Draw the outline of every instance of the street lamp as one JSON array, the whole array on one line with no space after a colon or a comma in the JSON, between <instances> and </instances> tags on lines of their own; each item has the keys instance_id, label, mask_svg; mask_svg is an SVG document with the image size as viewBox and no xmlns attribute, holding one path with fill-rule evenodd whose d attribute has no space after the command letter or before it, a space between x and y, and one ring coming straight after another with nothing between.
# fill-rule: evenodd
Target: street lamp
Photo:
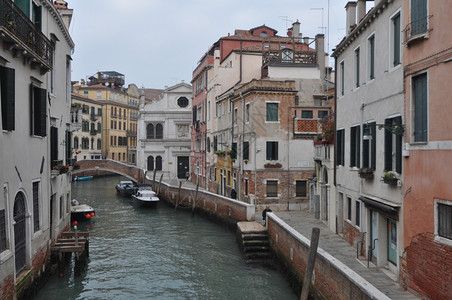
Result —
<instances>
[{"instance_id":1,"label":"street lamp","mask_svg":"<svg viewBox=\"0 0 452 300\"><path fill-rule=\"evenodd\" d=\"M401 124L382 124L370 123L366 123L364 124L363 125L363 140L368 140L372 139L372 137L370 127L372 126L376 127L380 130L384 128L393 134L401 136L403 136L405 132L405 125Z\"/></svg>"}]
</instances>

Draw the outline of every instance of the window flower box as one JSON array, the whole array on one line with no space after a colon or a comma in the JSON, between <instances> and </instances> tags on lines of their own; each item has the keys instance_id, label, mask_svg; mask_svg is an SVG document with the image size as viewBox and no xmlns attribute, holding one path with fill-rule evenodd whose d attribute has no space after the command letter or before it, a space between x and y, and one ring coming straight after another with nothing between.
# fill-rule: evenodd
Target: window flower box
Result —
<instances>
[{"instance_id":1,"label":"window flower box","mask_svg":"<svg viewBox=\"0 0 452 300\"><path fill-rule=\"evenodd\" d=\"M266 168L280 168L283 166L279 163L267 163L263 166Z\"/></svg>"},{"instance_id":2,"label":"window flower box","mask_svg":"<svg viewBox=\"0 0 452 300\"><path fill-rule=\"evenodd\" d=\"M396 178L387 178L383 177L383 182L390 185L396 186L398 181L398 179Z\"/></svg>"},{"instance_id":3,"label":"window flower box","mask_svg":"<svg viewBox=\"0 0 452 300\"><path fill-rule=\"evenodd\" d=\"M358 172L359 176L364 179L373 179L374 177L374 170L366 167L367 168L360 168Z\"/></svg>"},{"instance_id":4,"label":"window flower box","mask_svg":"<svg viewBox=\"0 0 452 300\"><path fill-rule=\"evenodd\" d=\"M392 185L396 186L398 182L399 178L399 175L395 170L391 171L387 171L385 170L382 178L384 183L391 185Z\"/></svg>"}]
</instances>

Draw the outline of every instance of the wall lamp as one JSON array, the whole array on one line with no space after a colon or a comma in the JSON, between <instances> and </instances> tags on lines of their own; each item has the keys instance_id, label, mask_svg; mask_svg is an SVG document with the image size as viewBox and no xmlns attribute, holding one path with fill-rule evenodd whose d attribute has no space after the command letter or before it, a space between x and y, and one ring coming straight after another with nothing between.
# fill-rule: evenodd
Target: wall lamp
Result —
<instances>
[{"instance_id":1,"label":"wall lamp","mask_svg":"<svg viewBox=\"0 0 452 300\"><path fill-rule=\"evenodd\" d=\"M363 140L368 140L372 139L371 131L371 127L376 127L380 130L384 128L393 134L400 136L403 136L405 132L405 125L401 124L382 124L370 123L367 123L363 124Z\"/></svg>"}]
</instances>

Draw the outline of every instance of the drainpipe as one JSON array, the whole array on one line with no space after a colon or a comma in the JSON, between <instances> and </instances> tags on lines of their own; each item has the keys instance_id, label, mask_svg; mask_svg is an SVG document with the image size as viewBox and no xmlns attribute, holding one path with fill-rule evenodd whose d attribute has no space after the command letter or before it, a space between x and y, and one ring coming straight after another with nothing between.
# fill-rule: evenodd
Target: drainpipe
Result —
<instances>
[{"instance_id":1,"label":"drainpipe","mask_svg":"<svg viewBox=\"0 0 452 300\"><path fill-rule=\"evenodd\" d=\"M334 143L335 147L334 148L334 153L333 158L334 156L333 163L333 174L334 185L337 186L337 180L336 182L337 172L336 164L337 158L337 154L336 156L337 151L336 146L337 148L337 88L335 88L334 91L334 138L335 136ZM335 58L335 74L334 72L335 81L333 82L337 83L337 58Z\"/></svg>"}]
</instances>

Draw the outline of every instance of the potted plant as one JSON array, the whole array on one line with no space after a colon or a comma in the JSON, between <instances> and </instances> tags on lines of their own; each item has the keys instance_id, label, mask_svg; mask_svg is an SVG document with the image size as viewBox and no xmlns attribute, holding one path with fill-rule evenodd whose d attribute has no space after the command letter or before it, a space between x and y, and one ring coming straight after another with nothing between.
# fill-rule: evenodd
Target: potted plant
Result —
<instances>
[{"instance_id":1,"label":"potted plant","mask_svg":"<svg viewBox=\"0 0 452 300\"><path fill-rule=\"evenodd\" d=\"M73 167L74 170L76 170L80 169L80 164L79 163L75 163Z\"/></svg>"},{"instance_id":2,"label":"potted plant","mask_svg":"<svg viewBox=\"0 0 452 300\"><path fill-rule=\"evenodd\" d=\"M63 165L59 170L59 172L60 174L67 173L69 169L69 166L67 165Z\"/></svg>"},{"instance_id":3,"label":"potted plant","mask_svg":"<svg viewBox=\"0 0 452 300\"><path fill-rule=\"evenodd\" d=\"M244 163L247 164L248 162L247 158L246 160L245 158Z\"/></svg>"},{"instance_id":4,"label":"potted plant","mask_svg":"<svg viewBox=\"0 0 452 300\"><path fill-rule=\"evenodd\" d=\"M360 168L358 171L358 173L361 178L368 179L372 179L374 176L374 170L368 167L363 167L365 168Z\"/></svg>"},{"instance_id":5,"label":"potted plant","mask_svg":"<svg viewBox=\"0 0 452 300\"><path fill-rule=\"evenodd\" d=\"M217 155L224 155L225 153L225 151L221 150L216 150L215 153Z\"/></svg>"},{"instance_id":6,"label":"potted plant","mask_svg":"<svg viewBox=\"0 0 452 300\"><path fill-rule=\"evenodd\" d=\"M277 162L275 163L267 163L263 166L266 168L280 168L282 167L281 163Z\"/></svg>"},{"instance_id":7,"label":"potted plant","mask_svg":"<svg viewBox=\"0 0 452 300\"><path fill-rule=\"evenodd\" d=\"M382 176L384 183L391 185L397 185L397 183L399 179L399 175L395 170L391 171L388 171L384 170L383 177Z\"/></svg>"}]
</instances>

